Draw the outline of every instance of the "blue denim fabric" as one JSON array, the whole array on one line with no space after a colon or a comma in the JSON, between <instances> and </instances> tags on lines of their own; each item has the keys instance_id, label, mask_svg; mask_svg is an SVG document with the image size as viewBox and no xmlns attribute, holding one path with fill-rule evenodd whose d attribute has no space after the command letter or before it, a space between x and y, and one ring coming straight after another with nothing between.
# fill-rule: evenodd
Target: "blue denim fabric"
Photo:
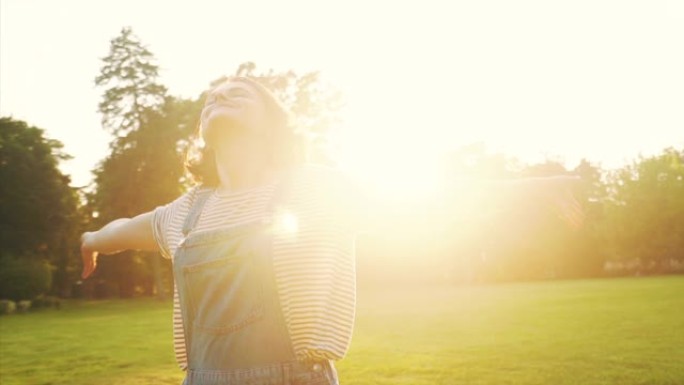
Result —
<instances>
[{"instance_id":1,"label":"blue denim fabric","mask_svg":"<svg viewBox=\"0 0 684 385\"><path fill-rule=\"evenodd\" d=\"M339 385L337 373L332 361L324 361L319 363L312 363L292 362L267 365L246 369L211 371L190 371L181 385L201 384L206 385L334 385Z\"/></svg>"},{"instance_id":2,"label":"blue denim fabric","mask_svg":"<svg viewBox=\"0 0 684 385\"><path fill-rule=\"evenodd\" d=\"M173 268L183 317L188 367L184 385L337 385L338 379L333 362L328 360L305 363L296 361L279 301L272 261L272 214L278 200L283 194L286 183L280 182L269 207L267 218L254 222L196 233L191 232L212 189L199 189L183 228L185 238L176 251Z\"/></svg>"}]
</instances>

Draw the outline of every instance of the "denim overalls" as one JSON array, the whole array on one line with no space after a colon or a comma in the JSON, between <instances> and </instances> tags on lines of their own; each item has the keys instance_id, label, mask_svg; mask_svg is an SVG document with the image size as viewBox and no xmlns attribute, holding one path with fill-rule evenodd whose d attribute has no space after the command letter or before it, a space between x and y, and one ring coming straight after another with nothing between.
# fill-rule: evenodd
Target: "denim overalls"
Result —
<instances>
[{"instance_id":1,"label":"denim overalls","mask_svg":"<svg viewBox=\"0 0 684 385\"><path fill-rule=\"evenodd\" d=\"M198 190L183 227L184 238L175 253L173 266L183 319L188 365L184 385L338 385L337 373L332 361L296 362L280 305L272 263L272 232L276 205L284 194L289 178L284 178L277 184L264 217L258 221L190 234L198 220L205 202L215 190L207 188Z\"/></svg>"}]
</instances>

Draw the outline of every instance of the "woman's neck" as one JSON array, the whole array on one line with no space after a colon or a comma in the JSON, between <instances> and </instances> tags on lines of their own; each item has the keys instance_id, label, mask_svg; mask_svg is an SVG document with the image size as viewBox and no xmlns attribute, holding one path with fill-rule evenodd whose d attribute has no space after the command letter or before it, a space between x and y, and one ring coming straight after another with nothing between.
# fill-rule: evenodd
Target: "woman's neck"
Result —
<instances>
[{"instance_id":1,"label":"woman's neck","mask_svg":"<svg viewBox=\"0 0 684 385\"><path fill-rule=\"evenodd\" d=\"M266 184L274 180L277 175L273 169L265 167L254 167L244 166L237 170L231 170L227 168L219 169L219 177L220 183L217 189L219 193L235 192L236 191L245 190Z\"/></svg>"}]
</instances>

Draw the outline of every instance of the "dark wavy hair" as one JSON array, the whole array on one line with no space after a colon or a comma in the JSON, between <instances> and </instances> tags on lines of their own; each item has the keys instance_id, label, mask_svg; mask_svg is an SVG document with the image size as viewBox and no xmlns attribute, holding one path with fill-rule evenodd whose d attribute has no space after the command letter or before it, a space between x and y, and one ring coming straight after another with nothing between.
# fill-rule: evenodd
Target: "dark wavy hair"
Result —
<instances>
[{"instance_id":1,"label":"dark wavy hair","mask_svg":"<svg viewBox=\"0 0 684 385\"><path fill-rule=\"evenodd\" d=\"M303 144L301 138L295 131L291 114L272 92L252 78L235 76L220 79L213 83L210 91L223 84L234 82L241 82L253 88L264 103L269 132L267 136L270 150L270 166L275 169L280 170L292 167L303 162L305 157ZM217 187L220 182L217 170L215 152L205 144L196 156L190 156L192 148L186 155L185 167L190 173L195 181L206 187ZM200 122L198 122L194 139L200 138Z\"/></svg>"}]
</instances>

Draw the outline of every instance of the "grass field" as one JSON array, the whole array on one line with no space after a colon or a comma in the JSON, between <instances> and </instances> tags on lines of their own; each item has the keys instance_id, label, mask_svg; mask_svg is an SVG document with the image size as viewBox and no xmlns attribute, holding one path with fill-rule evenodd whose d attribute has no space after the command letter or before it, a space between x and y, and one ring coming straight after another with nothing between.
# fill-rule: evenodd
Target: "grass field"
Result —
<instances>
[{"instance_id":1,"label":"grass field","mask_svg":"<svg viewBox=\"0 0 684 385\"><path fill-rule=\"evenodd\" d=\"M488 286L389 290L359 290L357 321L352 347L347 357L337 364L342 385L399 384L464 384L475 385L540 384L561 385L572 384L667 385L684 384L684 276L629 278L506 284ZM174 364L171 341L171 304L147 299L90 302L70 301L59 311L47 311L0 317L0 381L3 385L20 384L106 384L129 385L181 384L183 375Z\"/></svg>"}]
</instances>

